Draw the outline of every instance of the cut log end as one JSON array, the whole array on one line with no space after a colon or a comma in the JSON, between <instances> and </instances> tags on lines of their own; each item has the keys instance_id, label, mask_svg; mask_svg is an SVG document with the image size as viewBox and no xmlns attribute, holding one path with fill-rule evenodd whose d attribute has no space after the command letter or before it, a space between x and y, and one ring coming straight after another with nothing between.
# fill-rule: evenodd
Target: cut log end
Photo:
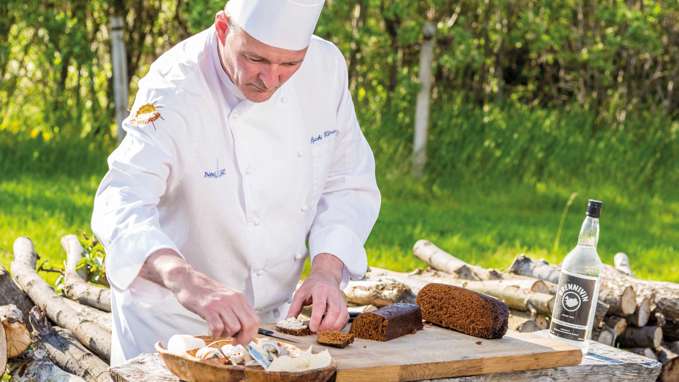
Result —
<instances>
[{"instance_id":1,"label":"cut log end","mask_svg":"<svg viewBox=\"0 0 679 382\"><path fill-rule=\"evenodd\" d=\"M28 328L26 326L22 311L14 305L8 305L0 306L0 327L4 332L6 340L6 350L8 358L13 358L18 356L24 352L30 345L32 341Z\"/></svg>"},{"instance_id":2,"label":"cut log end","mask_svg":"<svg viewBox=\"0 0 679 382\"><path fill-rule=\"evenodd\" d=\"M661 327L649 326L639 328L628 326L628 327L619 338L620 345L625 348L631 348L646 347L655 349L661 345L663 336Z\"/></svg>"},{"instance_id":3,"label":"cut log end","mask_svg":"<svg viewBox=\"0 0 679 382\"><path fill-rule=\"evenodd\" d=\"M0 376L4 374L7 363L8 356L7 351L7 343L5 334L4 330L1 325L0 328Z\"/></svg>"}]
</instances>

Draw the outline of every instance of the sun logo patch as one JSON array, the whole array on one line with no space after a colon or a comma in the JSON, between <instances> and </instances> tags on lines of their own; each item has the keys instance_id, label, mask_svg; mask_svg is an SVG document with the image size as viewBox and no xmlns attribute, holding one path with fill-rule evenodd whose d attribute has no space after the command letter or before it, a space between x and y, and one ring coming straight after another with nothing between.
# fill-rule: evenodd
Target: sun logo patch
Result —
<instances>
[{"instance_id":1,"label":"sun logo patch","mask_svg":"<svg viewBox=\"0 0 679 382\"><path fill-rule=\"evenodd\" d=\"M154 130L156 129L155 122L159 119L163 119L161 114L159 110L162 107L153 103L145 103L138 108L132 121L133 125L139 126L151 124L154 128Z\"/></svg>"}]
</instances>

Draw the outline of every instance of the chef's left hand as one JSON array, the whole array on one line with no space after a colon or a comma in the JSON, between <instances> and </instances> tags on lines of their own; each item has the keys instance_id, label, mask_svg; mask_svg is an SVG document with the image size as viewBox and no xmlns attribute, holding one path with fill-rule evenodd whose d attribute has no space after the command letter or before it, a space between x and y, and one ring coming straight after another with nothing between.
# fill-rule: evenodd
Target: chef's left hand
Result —
<instances>
[{"instance_id":1,"label":"chef's left hand","mask_svg":"<svg viewBox=\"0 0 679 382\"><path fill-rule=\"evenodd\" d=\"M287 316L296 317L301 311L303 306L312 304L312 314L309 327L312 332L332 330L340 330L347 322L349 317L347 307L340 286L344 264L336 257L330 254L322 253L314 257L310 274L295 294Z\"/></svg>"}]
</instances>

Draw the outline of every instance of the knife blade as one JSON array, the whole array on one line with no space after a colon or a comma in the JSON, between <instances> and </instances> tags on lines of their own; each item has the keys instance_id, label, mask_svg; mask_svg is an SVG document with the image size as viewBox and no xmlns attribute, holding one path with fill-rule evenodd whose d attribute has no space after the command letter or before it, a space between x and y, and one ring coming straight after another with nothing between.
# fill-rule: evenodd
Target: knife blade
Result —
<instances>
[{"instance_id":1,"label":"knife blade","mask_svg":"<svg viewBox=\"0 0 679 382\"><path fill-rule=\"evenodd\" d=\"M258 328L258 334L278 339L289 342L298 343L299 341L293 339L286 336L284 336L278 333L271 330L262 328Z\"/></svg>"},{"instance_id":2,"label":"knife blade","mask_svg":"<svg viewBox=\"0 0 679 382\"><path fill-rule=\"evenodd\" d=\"M267 369L270 365L270 361L259 352L251 341L247 346L247 348L248 352L253 359L261 366L265 369Z\"/></svg>"}]
</instances>

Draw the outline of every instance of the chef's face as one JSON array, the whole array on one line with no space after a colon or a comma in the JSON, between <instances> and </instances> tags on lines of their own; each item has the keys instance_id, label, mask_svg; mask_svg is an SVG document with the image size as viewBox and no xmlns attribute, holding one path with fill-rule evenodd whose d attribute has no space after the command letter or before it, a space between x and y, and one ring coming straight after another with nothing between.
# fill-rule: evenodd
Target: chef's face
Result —
<instances>
[{"instance_id":1,"label":"chef's face","mask_svg":"<svg viewBox=\"0 0 679 382\"><path fill-rule=\"evenodd\" d=\"M247 99L254 102L262 102L268 100L278 88L282 86L300 67L305 56L307 49L295 51L283 49L267 45L257 40L235 25L230 24L230 20L221 10L216 16L215 23L218 39L220 43L220 56L225 70L233 82L242 92Z\"/></svg>"}]
</instances>

